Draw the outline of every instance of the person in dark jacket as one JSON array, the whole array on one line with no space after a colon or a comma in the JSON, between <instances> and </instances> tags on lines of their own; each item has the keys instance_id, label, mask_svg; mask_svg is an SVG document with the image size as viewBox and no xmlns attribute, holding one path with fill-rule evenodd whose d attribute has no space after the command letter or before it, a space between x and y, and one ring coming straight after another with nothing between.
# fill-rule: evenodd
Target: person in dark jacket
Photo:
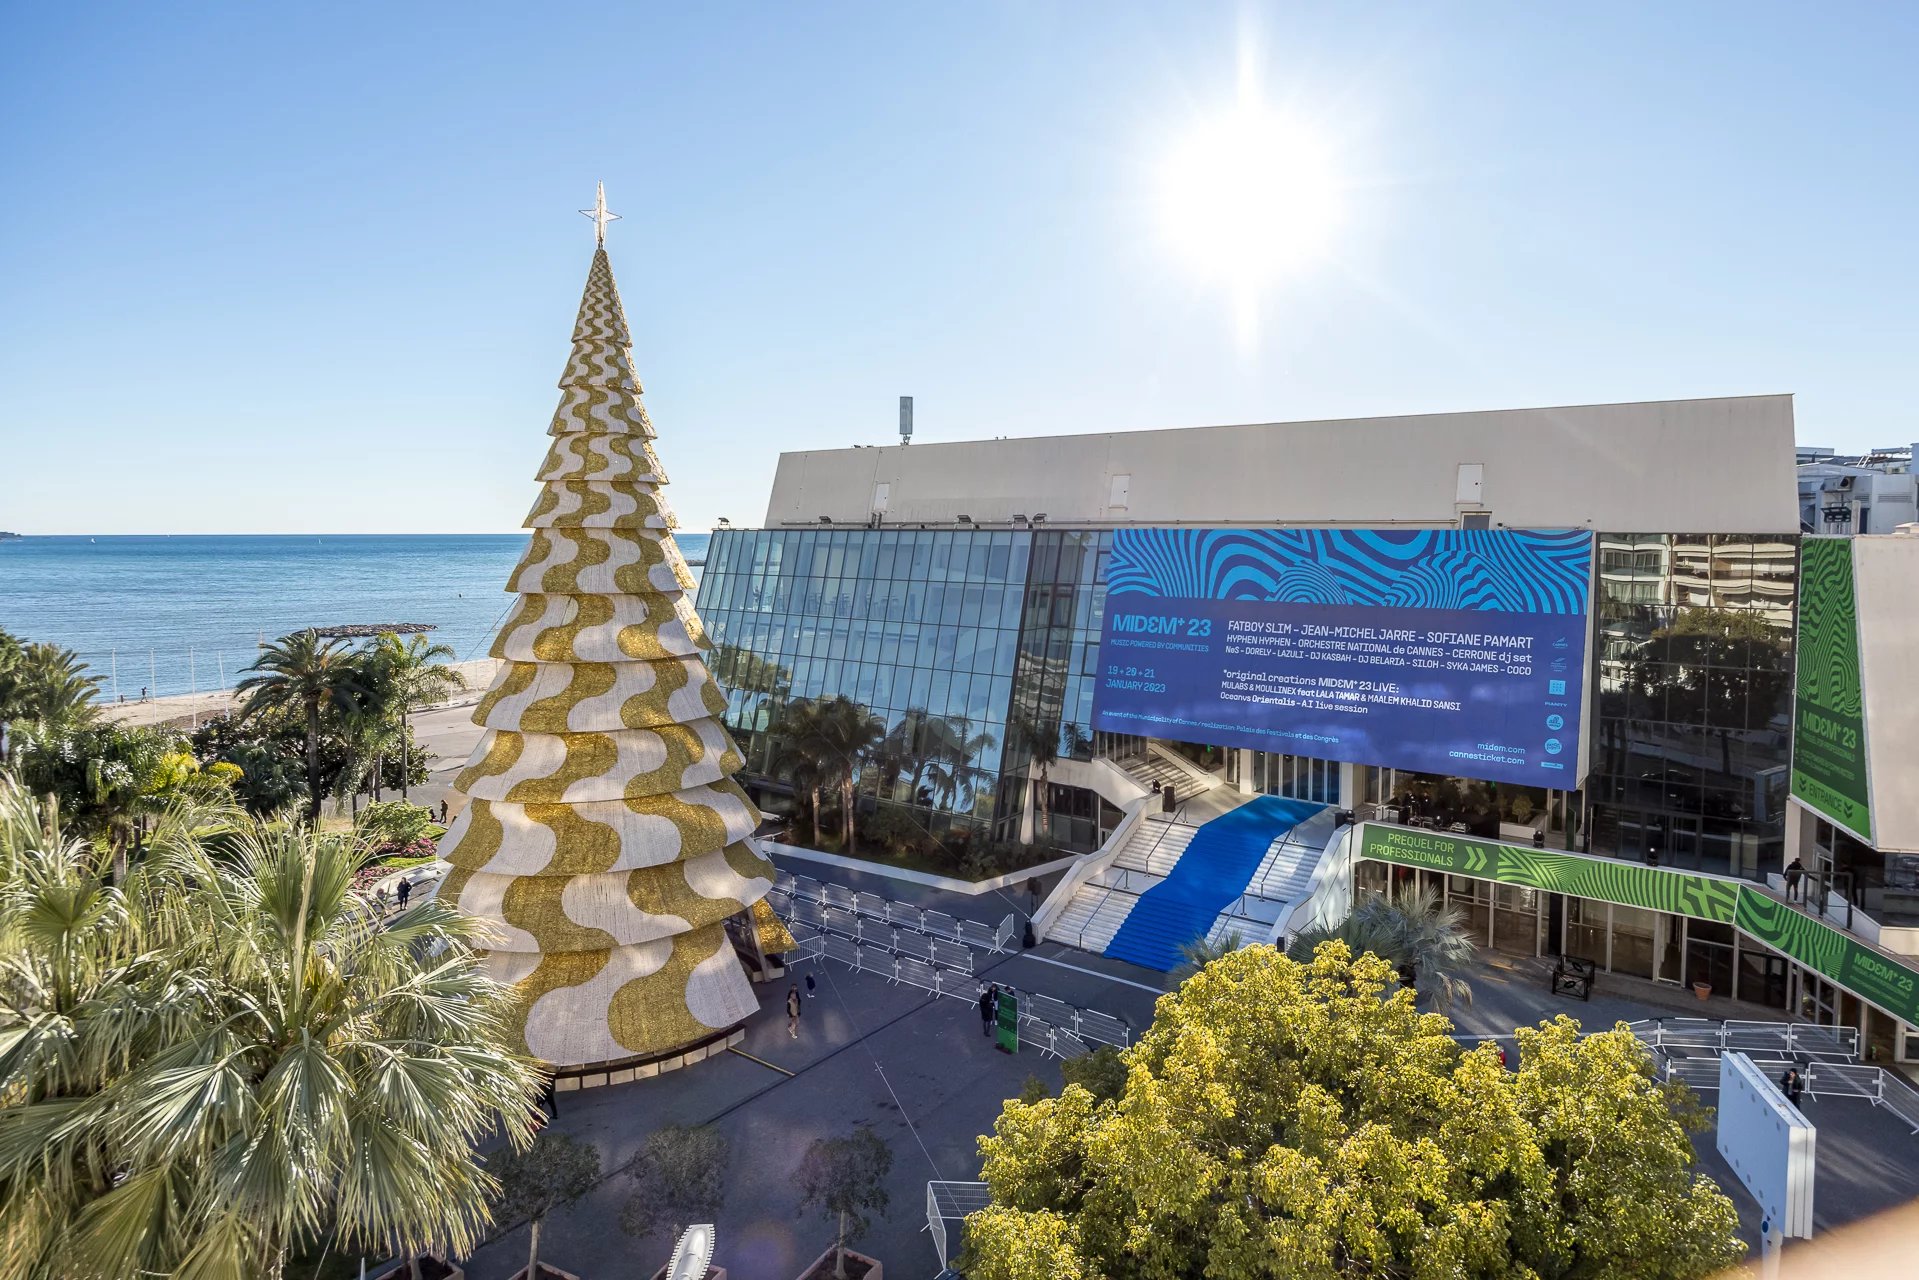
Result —
<instances>
[{"instance_id":1,"label":"person in dark jacket","mask_svg":"<svg viewBox=\"0 0 1919 1280\"><path fill-rule=\"evenodd\" d=\"M989 985L982 990L978 1003L978 1007L982 1023L983 1036L992 1036L997 1018L998 992L995 986Z\"/></svg>"},{"instance_id":2,"label":"person in dark jacket","mask_svg":"<svg viewBox=\"0 0 1919 1280\"><path fill-rule=\"evenodd\" d=\"M1784 876L1788 901L1798 901L1801 896L1801 882L1805 871L1802 860L1796 857L1785 868Z\"/></svg>"},{"instance_id":3,"label":"person in dark jacket","mask_svg":"<svg viewBox=\"0 0 1919 1280\"><path fill-rule=\"evenodd\" d=\"M1783 1075L1780 1082L1781 1088L1790 1102L1798 1106L1804 1091L1804 1079L1796 1066L1789 1066Z\"/></svg>"},{"instance_id":4,"label":"person in dark jacket","mask_svg":"<svg viewBox=\"0 0 1919 1280\"><path fill-rule=\"evenodd\" d=\"M399 908L403 910L407 908L412 889L411 881L402 878L398 881L397 890L397 900Z\"/></svg>"}]
</instances>

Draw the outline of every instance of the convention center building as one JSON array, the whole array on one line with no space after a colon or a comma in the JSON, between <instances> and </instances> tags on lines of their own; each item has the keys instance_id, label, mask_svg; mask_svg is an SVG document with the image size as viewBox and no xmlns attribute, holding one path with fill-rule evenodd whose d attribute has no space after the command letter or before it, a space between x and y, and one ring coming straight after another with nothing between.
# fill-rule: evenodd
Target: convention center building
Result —
<instances>
[{"instance_id":1,"label":"convention center building","mask_svg":"<svg viewBox=\"0 0 1919 1280\"><path fill-rule=\"evenodd\" d=\"M1919 1057L1919 905L1919 787L1906 769L1919 717L1912 709L1919 538L1805 536L1790 396L1757 396L843 448L782 454L762 527L715 531L697 597L749 781L764 810L793 816L797 841L960 879L1020 882L1035 863L1067 871L1034 919L1046 938L1166 970L1195 936L1273 939L1344 914L1356 893L1429 891L1460 908L1484 946L1540 959L1570 980L1617 973L1855 1028L1884 1056Z\"/></svg>"}]
</instances>

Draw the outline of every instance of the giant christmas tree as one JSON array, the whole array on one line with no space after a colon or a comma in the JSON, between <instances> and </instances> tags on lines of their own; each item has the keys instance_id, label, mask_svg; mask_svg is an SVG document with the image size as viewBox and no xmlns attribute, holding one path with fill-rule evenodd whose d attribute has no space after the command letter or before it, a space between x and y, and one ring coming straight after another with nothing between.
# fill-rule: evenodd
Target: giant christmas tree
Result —
<instances>
[{"instance_id":1,"label":"giant christmas tree","mask_svg":"<svg viewBox=\"0 0 1919 1280\"><path fill-rule=\"evenodd\" d=\"M453 868L440 894L493 926L486 959L495 975L521 991L526 1050L557 1068L661 1059L715 1038L757 1010L756 995L726 930L730 917L777 949L785 933L764 902L773 869L750 841L759 811L731 776L743 763L718 717L727 704L700 657L708 642L687 594L695 584L670 532L676 523L659 490L666 480L650 443L655 437L630 360L630 337L604 246L604 193L594 213L598 238L549 435L555 437L537 476L543 489L526 522L533 536L506 589L520 597L490 650L503 666L473 717L486 731L455 785L471 799L440 845Z\"/></svg>"}]
</instances>

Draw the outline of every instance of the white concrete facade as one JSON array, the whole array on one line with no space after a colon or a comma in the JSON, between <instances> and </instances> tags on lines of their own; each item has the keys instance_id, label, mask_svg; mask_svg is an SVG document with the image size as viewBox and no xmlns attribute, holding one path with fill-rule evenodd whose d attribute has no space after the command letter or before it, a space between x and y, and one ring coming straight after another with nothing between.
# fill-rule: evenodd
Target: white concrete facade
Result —
<instances>
[{"instance_id":1,"label":"white concrete facade","mask_svg":"<svg viewBox=\"0 0 1919 1280\"><path fill-rule=\"evenodd\" d=\"M1590 527L1606 532L1797 533L1799 526L1792 397L1788 395L1756 396L1089 434L799 452L780 456L765 527L866 523L877 511L887 524L952 524L962 515L983 526L1045 515L1047 525L1445 526L1479 511L1493 527Z\"/></svg>"}]
</instances>

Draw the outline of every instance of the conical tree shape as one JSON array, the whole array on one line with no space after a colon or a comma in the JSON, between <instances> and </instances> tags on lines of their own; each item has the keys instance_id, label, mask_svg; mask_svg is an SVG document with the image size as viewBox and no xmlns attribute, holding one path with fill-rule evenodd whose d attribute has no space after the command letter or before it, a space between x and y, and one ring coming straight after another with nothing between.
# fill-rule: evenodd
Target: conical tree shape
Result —
<instances>
[{"instance_id":1,"label":"conical tree shape","mask_svg":"<svg viewBox=\"0 0 1919 1280\"><path fill-rule=\"evenodd\" d=\"M786 932L763 902L774 872L749 839L760 815L732 776L743 762L718 717L727 703L701 658L707 642L688 596L694 582L670 532L674 526L629 350L630 336L603 245L594 254L539 480L543 489L526 521L533 538L506 588L521 598L490 650L504 665L474 714L486 731L455 785L471 799L441 843L441 856L454 865L440 895L496 926L487 965L522 991L526 1050L553 1066L568 1067L663 1055L738 1024L757 1009L757 999L724 928L728 918L749 912L748 928L777 950Z\"/></svg>"}]
</instances>

